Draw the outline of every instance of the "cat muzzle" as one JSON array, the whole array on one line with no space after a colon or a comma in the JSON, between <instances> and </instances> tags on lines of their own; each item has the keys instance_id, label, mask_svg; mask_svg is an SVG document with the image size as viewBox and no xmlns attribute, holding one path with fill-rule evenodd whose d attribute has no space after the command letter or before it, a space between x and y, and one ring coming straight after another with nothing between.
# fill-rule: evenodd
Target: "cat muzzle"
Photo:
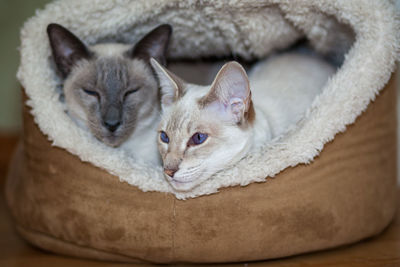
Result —
<instances>
[{"instance_id":1,"label":"cat muzzle","mask_svg":"<svg viewBox=\"0 0 400 267\"><path fill-rule=\"evenodd\" d=\"M174 175L178 170L179 169L168 169L164 168L164 173L171 177L172 179Z\"/></svg>"},{"instance_id":2,"label":"cat muzzle","mask_svg":"<svg viewBox=\"0 0 400 267\"><path fill-rule=\"evenodd\" d=\"M115 132L120 125L121 125L121 121L117 120L119 121L104 121L104 126L111 132Z\"/></svg>"}]
</instances>

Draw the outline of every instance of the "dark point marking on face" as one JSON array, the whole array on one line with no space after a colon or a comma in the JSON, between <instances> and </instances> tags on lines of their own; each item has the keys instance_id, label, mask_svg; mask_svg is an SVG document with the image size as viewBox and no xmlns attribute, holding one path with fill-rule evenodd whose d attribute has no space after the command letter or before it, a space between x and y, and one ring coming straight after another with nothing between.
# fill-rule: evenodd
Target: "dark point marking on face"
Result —
<instances>
[{"instance_id":1,"label":"dark point marking on face","mask_svg":"<svg viewBox=\"0 0 400 267\"><path fill-rule=\"evenodd\" d=\"M50 45L54 59L58 69L63 77L66 78L70 73L77 62L83 59L90 59L92 56L92 54L83 42L71 32L62 26L58 24L53 23L48 25L47 29L47 33L49 38Z\"/></svg>"},{"instance_id":2,"label":"dark point marking on face","mask_svg":"<svg viewBox=\"0 0 400 267\"><path fill-rule=\"evenodd\" d=\"M172 27L168 24L162 24L154 29L148 33L136 44L132 50L128 55L132 58L139 58L143 60L147 63L149 63L150 58L155 58L161 65L166 66L166 56L171 35L172 35Z\"/></svg>"}]
</instances>

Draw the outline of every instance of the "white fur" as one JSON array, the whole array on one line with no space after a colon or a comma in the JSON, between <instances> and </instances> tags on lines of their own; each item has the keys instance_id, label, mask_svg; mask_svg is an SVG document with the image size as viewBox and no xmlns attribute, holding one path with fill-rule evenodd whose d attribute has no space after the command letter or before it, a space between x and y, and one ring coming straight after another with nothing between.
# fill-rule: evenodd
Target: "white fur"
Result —
<instances>
[{"instance_id":1,"label":"white fur","mask_svg":"<svg viewBox=\"0 0 400 267\"><path fill-rule=\"evenodd\" d=\"M314 99L321 91L330 76L334 75L334 68L330 65L322 60L315 57L301 54L291 53L277 56L258 63L251 71L249 75L253 100L256 112L255 137L254 144L261 144L273 138L280 137L299 121L303 117L305 112L311 105ZM264 137L267 128L268 139Z\"/></svg>"},{"instance_id":2,"label":"white fur","mask_svg":"<svg viewBox=\"0 0 400 267\"><path fill-rule=\"evenodd\" d=\"M88 161L116 175L122 180L145 191L173 192L178 198L188 198L217 192L219 188L265 181L267 177L273 176L288 167L310 162L336 134L345 130L366 108L388 81L399 57L400 32L398 18L393 2L382 0L282 0L244 1L236 0L224 1L132 0L95 0L88 2L77 0L59 0L48 5L25 24L21 32L21 61L18 77L29 98L28 104L40 128L56 146L64 148L84 161ZM324 87L322 93L315 99L303 118L293 129L278 141L260 147L258 151L242 160L232 168L219 173L189 193L175 192L164 179L161 168L155 168L137 159L129 157L123 150L115 150L96 141L90 133L79 128L64 112L65 106L59 102L59 95L56 89L59 83L50 60L50 50L45 29L50 22L61 23L89 44L117 38L128 43L134 43L158 24L170 23L175 30L170 48L170 57L196 57L214 55L221 56L232 54L248 59L266 57L273 49L286 47L302 36L309 38L317 51L342 53L351 47L344 63ZM349 28L355 33L354 38ZM339 24L334 18L343 23Z\"/></svg>"},{"instance_id":3,"label":"white fur","mask_svg":"<svg viewBox=\"0 0 400 267\"><path fill-rule=\"evenodd\" d=\"M159 109L154 109L152 114L146 118L141 120L136 126L134 131L129 138L120 147L126 151L130 157L137 158L141 158L141 160L149 163L154 166L158 166L161 164L160 159L158 154L157 143L157 139L158 135L157 130L157 126L159 122Z\"/></svg>"},{"instance_id":4,"label":"white fur","mask_svg":"<svg viewBox=\"0 0 400 267\"><path fill-rule=\"evenodd\" d=\"M236 126L235 119L228 107L228 110L218 104L209 106L203 109L199 109L198 101L206 95L214 85L208 86L202 86L191 84L185 84L186 90L185 95L169 105L164 107L159 130L164 131L169 135L169 144L165 143L159 140L160 151L163 158L164 168L169 169L176 162L182 160L179 164L179 169L173 177L165 175L166 179L176 191L185 192L192 190L209 179L211 175L235 163L243 157L248 151L252 144L252 133L251 129L243 130ZM189 139L197 132L207 133L208 137L205 142L199 145L187 146ZM170 125L174 126L175 124L179 124L179 128L173 128L171 133L168 130ZM218 135L213 132L210 128L218 128ZM167 78L162 76L164 72L157 72L161 79ZM205 152L204 147L208 145L205 149L210 152ZM209 142L215 143L208 146ZM193 153L199 153L193 157ZM199 126L209 128L208 130Z\"/></svg>"},{"instance_id":5,"label":"white fur","mask_svg":"<svg viewBox=\"0 0 400 267\"><path fill-rule=\"evenodd\" d=\"M295 53L286 53L258 63L251 72L249 80L242 66L235 62L230 62L223 66L210 86L201 86L190 84L184 84L185 94L178 97L178 87L173 78L156 62L152 59L152 64L160 81L162 92L169 96L176 94L176 98L163 108L163 114L159 129L169 136L168 144L159 139L160 151L165 169L172 167L178 170L173 177L166 173L165 177L175 190L182 191L189 191L205 182L217 172L231 167L244 157L257 150L261 146L281 137L302 118L314 99L321 91L328 78L334 74L334 68L322 60L313 56ZM196 131L209 135L204 143L193 146L187 146L187 142ZM244 115L251 102L252 97L255 113L255 121L252 122ZM212 101L203 107L199 102L204 98L208 99L210 93ZM174 125L179 125L180 129L176 129Z\"/></svg>"}]
</instances>

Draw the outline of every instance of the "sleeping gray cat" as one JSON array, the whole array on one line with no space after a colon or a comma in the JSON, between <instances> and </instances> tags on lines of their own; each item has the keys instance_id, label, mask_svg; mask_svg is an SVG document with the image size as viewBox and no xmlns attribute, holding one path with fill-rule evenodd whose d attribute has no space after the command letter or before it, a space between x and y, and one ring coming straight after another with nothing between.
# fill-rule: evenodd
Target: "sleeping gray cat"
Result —
<instances>
[{"instance_id":1,"label":"sleeping gray cat","mask_svg":"<svg viewBox=\"0 0 400 267\"><path fill-rule=\"evenodd\" d=\"M134 46L114 43L100 44L88 47L72 33L60 25L56 24L50 24L47 29L54 60L61 75L65 80L63 87L68 113L75 122L82 127L90 130L95 137L107 145L114 147L120 146L126 148L134 155L145 161L158 162L158 155L156 143L156 128L159 118L159 102L158 83L149 64L149 60L152 56L165 65L165 56L172 30L171 26L165 24L156 28L145 36Z\"/></svg>"}]
</instances>

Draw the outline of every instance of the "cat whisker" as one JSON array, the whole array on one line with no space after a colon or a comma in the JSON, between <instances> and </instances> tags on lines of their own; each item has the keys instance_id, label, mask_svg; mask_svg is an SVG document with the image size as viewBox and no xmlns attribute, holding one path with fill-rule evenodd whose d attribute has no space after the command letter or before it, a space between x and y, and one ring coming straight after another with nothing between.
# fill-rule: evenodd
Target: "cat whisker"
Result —
<instances>
[{"instance_id":1,"label":"cat whisker","mask_svg":"<svg viewBox=\"0 0 400 267\"><path fill-rule=\"evenodd\" d=\"M183 174L186 175L190 175L197 172L200 168L201 170L201 165L196 165L198 166L187 169L185 173Z\"/></svg>"}]
</instances>

